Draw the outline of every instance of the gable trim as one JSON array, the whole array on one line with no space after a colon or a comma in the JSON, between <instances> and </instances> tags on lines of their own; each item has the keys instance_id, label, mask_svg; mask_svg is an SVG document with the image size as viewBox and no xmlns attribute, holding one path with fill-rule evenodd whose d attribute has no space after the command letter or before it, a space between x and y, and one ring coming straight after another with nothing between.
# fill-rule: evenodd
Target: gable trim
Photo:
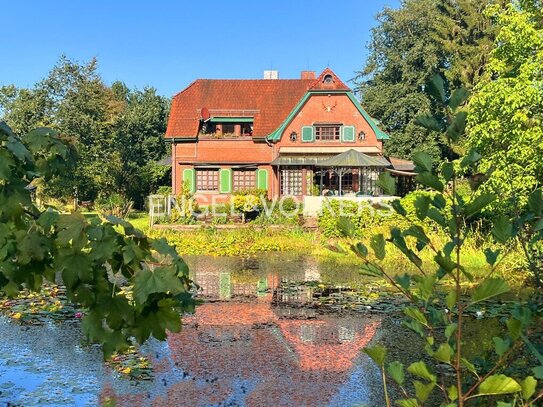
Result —
<instances>
[{"instance_id":1,"label":"gable trim","mask_svg":"<svg viewBox=\"0 0 543 407\"><path fill-rule=\"evenodd\" d=\"M368 123L375 133L378 140L385 140L390 138L388 134L379 129L371 117L362 107L351 91L339 90L332 90L328 91L318 90L309 90L297 104L287 117L277 129L266 137L267 140L272 141L279 141L283 132L284 132L286 128L302 108L310 97L314 94L326 93L329 94L346 94L350 100Z\"/></svg>"},{"instance_id":2,"label":"gable trim","mask_svg":"<svg viewBox=\"0 0 543 407\"><path fill-rule=\"evenodd\" d=\"M360 103L350 91L347 95L351 101L356 107L369 124L372 129L375 133L378 140L386 140L391 137L386 133L380 129L378 127L375 123L371 117L363 108Z\"/></svg>"}]
</instances>

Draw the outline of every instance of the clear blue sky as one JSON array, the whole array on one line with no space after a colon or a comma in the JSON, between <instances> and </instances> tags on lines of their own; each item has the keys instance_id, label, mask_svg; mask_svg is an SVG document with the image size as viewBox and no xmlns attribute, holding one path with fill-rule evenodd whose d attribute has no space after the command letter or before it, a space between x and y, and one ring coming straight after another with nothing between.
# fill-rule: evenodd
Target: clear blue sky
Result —
<instances>
[{"instance_id":1,"label":"clear blue sky","mask_svg":"<svg viewBox=\"0 0 543 407\"><path fill-rule=\"evenodd\" d=\"M2 35L0 39L0 85L12 83L21 87L27 87L44 77L61 54L81 62L96 56L99 62L99 72L107 83L120 79L130 87L154 86L163 95L170 96L181 90L196 78L261 78L263 70L272 68L279 71L280 78L298 78L301 70L322 71L328 64L345 82L353 77L355 71L361 69L367 54L366 45L370 38L370 29L376 24L375 15L386 6L397 7L400 0L271 0L264 1L226 0L128 1L66 0L40 1L2 0Z\"/></svg>"}]
</instances>

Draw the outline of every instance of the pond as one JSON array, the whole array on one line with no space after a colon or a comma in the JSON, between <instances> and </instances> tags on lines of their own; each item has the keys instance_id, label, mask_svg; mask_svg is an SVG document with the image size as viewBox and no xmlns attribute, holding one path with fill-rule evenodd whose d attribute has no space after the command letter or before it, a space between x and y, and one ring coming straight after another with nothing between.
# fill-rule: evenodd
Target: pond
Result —
<instances>
[{"instance_id":1,"label":"pond","mask_svg":"<svg viewBox=\"0 0 543 407\"><path fill-rule=\"evenodd\" d=\"M167 342L150 341L141 350L152 362L155 373L153 380L136 382L125 379L103 365L99 347L82 345L83 337L77 322L34 326L19 325L0 318L0 405L48 406L67 405L94 405L114 397L118 406L265 406L319 406L382 405L379 371L360 350L383 333L380 316L345 312L321 312L308 305L311 295L309 286L302 284L294 290L283 290L284 282L324 282L336 285L355 286L365 284L355 267L330 261L322 262L312 257L271 254L255 258L187 257L193 279L200 285L200 294L205 300L194 315L184 317L182 333L170 335Z\"/></svg>"}]
</instances>

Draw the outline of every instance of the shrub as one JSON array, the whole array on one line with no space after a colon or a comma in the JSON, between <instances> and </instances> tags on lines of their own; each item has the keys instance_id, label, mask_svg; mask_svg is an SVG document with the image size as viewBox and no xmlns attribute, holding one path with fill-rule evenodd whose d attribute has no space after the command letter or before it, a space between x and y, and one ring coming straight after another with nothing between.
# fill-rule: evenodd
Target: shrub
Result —
<instances>
[{"instance_id":1,"label":"shrub","mask_svg":"<svg viewBox=\"0 0 543 407\"><path fill-rule=\"evenodd\" d=\"M100 215L104 216L115 216L122 219L127 219L132 210L133 202L129 200L120 194L116 193L105 195L100 195L95 202L95 206Z\"/></svg>"}]
</instances>

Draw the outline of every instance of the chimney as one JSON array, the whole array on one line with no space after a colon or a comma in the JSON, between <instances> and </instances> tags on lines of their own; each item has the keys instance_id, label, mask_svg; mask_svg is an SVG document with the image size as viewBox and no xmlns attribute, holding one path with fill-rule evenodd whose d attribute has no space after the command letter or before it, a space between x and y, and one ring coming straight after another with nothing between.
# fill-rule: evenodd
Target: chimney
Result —
<instances>
[{"instance_id":1,"label":"chimney","mask_svg":"<svg viewBox=\"0 0 543 407\"><path fill-rule=\"evenodd\" d=\"M316 72L314 71L301 71L301 77L299 77L303 80L315 80L316 78Z\"/></svg>"},{"instance_id":2,"label":"chimney","mask_svg":"<svg viewBox=\"0 0 543 407\"><path fill-rule=\"evenodd\" d=\"M264 73L263 79L270 79L274 80L278 79L278 71L276 70L265 70Z\"/></svg>"}]
</instances>

